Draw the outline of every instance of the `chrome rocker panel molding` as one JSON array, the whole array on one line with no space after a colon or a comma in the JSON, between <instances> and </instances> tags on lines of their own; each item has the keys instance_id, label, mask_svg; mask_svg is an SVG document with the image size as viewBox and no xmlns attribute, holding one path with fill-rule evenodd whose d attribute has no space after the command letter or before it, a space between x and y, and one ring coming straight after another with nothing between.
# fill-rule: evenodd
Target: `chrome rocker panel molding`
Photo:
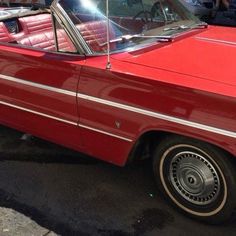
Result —
<instances>
[{"instance_id":1,"label":"chrome rocker panel molding","mask_svg":"<svg viewBox=\"0 0 236 236\"><path fill-rule=\"evenodd\" d=\"M214 42L217 43L229 44L228 45L236 46L236 42L221 40L214 39L210 38L202 37L196 36L198 37L194 37L199 40Z\"/></svg>"},{"instance_id":2,"label":"chrome rocker panel molding","mask_svg":"<svg viewBox=\"0 0 236 236\"><path fill-rule=\"evenodd\" d=\"M95 132L103 134L119 139L129 142L133 142L133 140L131 139L126 138L121 136L110 133L94 128L81 124L79 124L76 122L71 121L67 120L57 117L53 116L43 113L29 109L19 106L11 104L6 102L0 101L0 105L2 105L13 108L30 113L37 115L54 120L71 125L80 127L86 129L91 130Z\"/></svg>"},{"instance_id":3,"label":"chrome rocker panel molding","mask_svg":"<svg viewBox=\"0 0 236 236\"><path fill-rule=\"evenodd\" d=\"M222 135L233 138L236 138L236 133L231 131L225 130L218 128L198 123L170 116L155 112L146 110L139 108L110 101L82 94L78 93L77 95L79 98L109 106L124 110L133 112L147 116L167 121L194 128Z\"/></svg>"}]
</instances>

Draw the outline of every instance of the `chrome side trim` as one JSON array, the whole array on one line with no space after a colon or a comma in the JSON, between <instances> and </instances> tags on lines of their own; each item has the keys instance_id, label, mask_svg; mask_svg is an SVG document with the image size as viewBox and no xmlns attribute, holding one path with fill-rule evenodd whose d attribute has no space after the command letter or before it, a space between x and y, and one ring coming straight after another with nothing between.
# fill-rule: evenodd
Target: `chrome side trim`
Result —
<instances>
[{"instance_id":1,"label":"chrome side trim","mask_svg":"<svg viewBox=\"0 0 236 236\"><path fill-rule=\"evenodd\" d=\"M236 42L231 41L219 40L210 38L200 37L196 36L198 37L194 37L197 39L207 41L219 43L223 43L231 45L236 46Z\"/></svg>"},{"instance_id":2,"label":"chrome side trim","mask_svg":"<svg viewBox=\"0 0 236 236\"><path fill-rule=\"evenodd\" d=\"M231 131L218 128L202 124L174 117L151 111L146 110L123 104L106 100L91 96L83 94L57 88L28 81L13 77L0 74L0 80L5 80L34 87L37 88L46 90L74 97L78 96L78 98L94 102L113 107L133 112L151 117L171 122L202 130L222 135L229 137L236 138L236 132ZM38 112L18 106L8 103L0 101L0 105L1 104L32 113L35 114L56 120L66 123L74 125L78 125L78 124L67 120L63 120L63 119ZM98 132L118 138L120 138L127 141L132 142L132 140L122 137L111 134L104 131L99 130L86 126L83 127L97 132Z\"/></svg>"},{"instance_id":3,"label":"chrome side trim","mask_svg":"<svg viewBox=\"0 0 236 236\"><path fill-rule=\"evenodd\" d=\"M78 92L77 96L82 99L113 107L124 110L137 113L143 115L163 120L194 128L202 130L229 137L236 138L236 133L231 131L225 130L218 128L198 123L190 121L185 120L183 119L170 116L159 113L146 110L119 103L106 100L79 93Z\"/></svg>"},{"instance_id":4,"label":"chrome side trim","mask_svg":"<svg viewBox=\"0 0 236 236\"><path fill-rule=\"evenodd\" d=\"M113 137L129 142L132 142L133 140L119 136L120 135L115 135L104 131L93 128L85 125L79 124L79 127L83 128L96 132L100 133Z\"/></svg>"},{"instance_id":5,"label":"chrome side trim","mask_svg":"<svg viewBox=\"0 0 236 236\"><path fill-rule=\"evenodd\" d=\"M11 104L6 102L0 101L0 104L3 105L13 108L23 111L31 113L37 115L54 120L58 121L75 126L79 126L79 127L83 128L96 132L103 134L119 139L129 142L132 142L133 140L113 134L97 129L91 127L76 123L76 122L71 121L59 118L54 116L48 115L44 113L39 112L29 109L25 108L15 105Z\"/></svg>"},{"instance_id":6,"label":"chrome side trim","mask_svg":"<svg viewBox=\"0 0 236 236\"><path fill-rule=\"evenodd\" d=\"M13 108L23 111L31 113L37 115L48 118L58 121L69 124L76 126L79 125L75 122L59 118L54 116L48 115L44 113L39 112L29 109L25 108L15 105L11 104L6 102L0 101L0 104Z\"/></svg>"},{"instance_id":7,"label":"chrome side trim","mask_svg":"<svg viewBox=\"0 0 236 236\"><path fill-rule=\"evenodd\" d=\"M70 121L53 116L49 115L19 106L11 104L6 102L0 101L0 104L10 107L37 115L55 120L65 123L70 124L75 126L79 126L83 128L87 129L100 133L113 137L129 142L133 142L131 141L133 140L126 138L113 134L97 129ZM77 96L76 92L72 92L70 91L57 88L28 81L9 76L4 75L0 73L0 80L5 80L16 83L31 86L37 88L46 90L75 97Z\"/></svg>"},{"instance_id":8,"label":"chrome side trim","mask_svg":"<svg viewBox=\"0 0 236 236\"><path fill-rule=\"evenodd\" d=\"M70 90L65 90L49 86L40 84L33 82L28 81L13 77L0 74L0 80L6 80L12 82L14 82L20 84L31 86L37 88L46 90L62 94L71 96L76 97L76 92L68 91Z\"/></svg>"}]
</instances>

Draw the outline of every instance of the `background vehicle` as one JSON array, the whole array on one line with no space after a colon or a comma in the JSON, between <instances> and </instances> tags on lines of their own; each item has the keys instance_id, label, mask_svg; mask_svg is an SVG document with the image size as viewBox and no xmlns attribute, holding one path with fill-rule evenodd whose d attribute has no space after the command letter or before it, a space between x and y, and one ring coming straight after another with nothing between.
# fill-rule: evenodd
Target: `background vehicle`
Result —
<instances>
[{"instance_id":1,"label":"background vehicle","mask_svg":"<svg viewBox=\"0 0 236 236\"><path fill-rule=\"evenodd\" d=\"M190 11L195 15L201 18L203 17L207 17L211 15L212 10L214 6L214 1L212 0L181 0L181 3Z\"/></svg>"},{"instance_id":2,"label":"background vehicle","mask_svg":"<svg viewBox=\"0 0 236 236\"><path fill-rule=\"evenodd\" d=\"M0 0L0 6L6 6L10 7L11 6L31 6L32 4L36 5L34 4L46 5L50 5L52 1L53 0L12 0L14 1L10 0Z\"/></svg>"},{"instance_id":3,"label":"background vehicle","mask_svg":"<svg viewBox=\"0 0 236 236\"><path fill-rule=\"evenodd\" d=\"M25 12L30 11L30 8L26 7L16 7L12 8L6 8L0 9L0 18L8 17L12 15Z\"/></svg>"},{"instance_id":4,"label":"background vehicle","mask_svg":"<svg viewBox=\"0 0 236 236\"><path fill-rule=\"evenodd\" d=\"M215 25L228 26L235 27L236 25L236 2L235 0L231 0L233 1L230 1L229 9L220 9L216 14L214 18L212 18L206 19L207 23Z\"/></svg>"},{"instance_id":5,"label":"background vehicle","mask_svg":"<svg viewBox=\"0 0 236 236\"><path fill-rule=\"evenodd\" d=\"M17 0L13 1L9 0L0 0L0 18L8 17L13 14L13 15L16 14L23 13L27 11L30 11L31 8L38 9L44 6L48 6L50 5L52 1L50 0L40 0L36 1L28 0L27 1L23 0Z\"/></svg>"}]
</instances>

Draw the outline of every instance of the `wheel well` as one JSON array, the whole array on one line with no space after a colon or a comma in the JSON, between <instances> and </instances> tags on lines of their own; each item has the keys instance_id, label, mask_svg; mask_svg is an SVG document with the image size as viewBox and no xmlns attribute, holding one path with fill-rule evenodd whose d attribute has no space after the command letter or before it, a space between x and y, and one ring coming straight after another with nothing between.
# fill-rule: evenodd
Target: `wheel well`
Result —
<instances>
[{"instance_id":1,"label":"wheel well","mask_svg":"<svg viewBox=\"0 0 236 236\"><path fill-rule=\"evenodd\" d=\"M157 144L158 143L166 137L170 135L173 135L173 133L164 132L160 131L149 131L145 133L144 133L136 142L130 153L128 160L128 163L138 160L141 160L146 159L152 157L152 155L155 149L155 147Z\"/></svg>"},{"instance_id":2,"label":"wheel well","mask_svg":"<svg viewBox=\"0 0 236 236\"><path fill-rule=\"evenodd\" d=\"M152 157L156 147L158 143L159 143L167 137L170 136L178 136L185 137L197 140L203 142L207 143L220 150L226 153L230 156L234 156L231 153L214 144L207 142L203 140L199 139L169 132L159 131L149 131L140 136L140 137L136 142L129 155L128 159L128 163L135 161L137 161L147 159ZM233 163L236 167L236 158L230 158Z\"/></svg>"}]
</instances>

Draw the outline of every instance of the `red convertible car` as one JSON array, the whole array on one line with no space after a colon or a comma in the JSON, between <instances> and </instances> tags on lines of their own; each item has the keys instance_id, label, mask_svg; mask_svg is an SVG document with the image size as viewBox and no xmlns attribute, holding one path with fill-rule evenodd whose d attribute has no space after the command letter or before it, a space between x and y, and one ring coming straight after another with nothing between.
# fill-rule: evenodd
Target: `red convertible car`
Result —
<instances>
[{"instance_id":1,"label":"red convertible car","mask_svg":"<svg viewBox=\"0 0 236 236\"><path fill-rule=\"evenodd\" d=\"M190 216L207 222L216 223L229 219L234 211L236 204L236 174L235 167L236 143L236 69L235 65L236 49L236 29L208 26L201 22L190 13L176 0L99 0L78 0L74 1L55 0L50 9L31 11L3 17L0 21L0 123L88 154L109 162L122 166L129 162L146 158L152 159L154 175L160 189L170 202Z\"/></svg>"}]
</instances>

